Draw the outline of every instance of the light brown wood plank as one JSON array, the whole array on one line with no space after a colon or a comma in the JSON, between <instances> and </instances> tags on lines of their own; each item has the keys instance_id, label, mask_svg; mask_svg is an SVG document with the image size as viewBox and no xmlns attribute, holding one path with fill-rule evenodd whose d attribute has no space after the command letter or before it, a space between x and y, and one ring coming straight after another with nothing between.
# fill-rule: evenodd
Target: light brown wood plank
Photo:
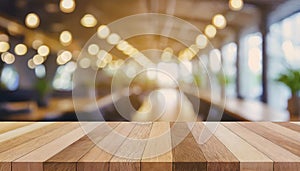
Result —
<instances>
[{"instance_id":1,"label":"light brown wood plank","mask_svg":"<svg viewBox=\"0 0 300 171\"><path fill-rule=\"evenodd\" d=\"M37 130L48 125L50 125L53 123L49 122L39 122L31 124L12 130L7 132L6 132L0 135L0 143L15 138L24 134L32 131Z\"/></svg>"},{"instance_id":2,"label":"light brown wood plank","mask_svg":"<svg viewBox=\"0 0 300 171\"><path fill-rule=\"evenodd\" d=\"M111 132L102 140L88 152L78 161L77 166L77 170L80 171L92 171L96 170L107 171L109 170L109 162L113 156L113 155L118 149L132 130L134 128L135 124L128 122L124 122L126 123L121 123Z\"/></svg>"},{"instance_id":3,"label":"light brown wood plank","mask_svg":"<svg viewBox=\"0 0 300 171\"><path fill-rule=\"evenodd\" d=\"M278 124L282 126L290 129L295 131L300 132L300 125L294 124L296 123L284 122L275 122L275 124Z\"/></svg>"},{"instance_id":4,"label":"light brown wood plank","mask_svg":"<svg viewBox=\"0 0 300 171\"><path fill-rule=\"evenodd\" d=\"M44 163L44 169L45 171L60 170L73 170L77 168L77 161L86 153L93 147L95 146L95 143L97 143L102 139L108 134L110 133L112 129L118 125L120 123L111 122L109 123L104 123L100 125L92 131L60 152L49 159Z\"/></svg>"},{"instance_id":5,"label":"light brown wood plank","mask_svg":"<svg viewBox=\"0 0 300 171\"><path fill-rule=\"evenodd\" d=\"M214 135L235 155L240 162L240 171L249 170L273 171L273 161L254 147L225 127L221 124L220 123Z\"/></svg>"},{"instance_id":6,"label":"light brown wood plank","mask_svg":"<svg viewBox=\"0 0 300 171\"><path fill-rule=\"evenodd\" d=\"M30 140L43 135L47 133L64 125L66 123L53 123L49 125L47 125L38 129L33 130L27 133L25 133L14 138L6 140L6 141L0 143L0 152L2 152L15 147L19 145L27 142L30 141Z\"/></svg>"},{"instance_id":7,"label":"light brown wood plank","mask_svg":"<svg viewBox=\"0 0 300 171\"><path fill-rule=\"evenodd\" d=\"M62 135L63 135L64 132L59 129L61 128L67 131L74 128L79 125L72 123L74 124L68 123L62 123L62 127L60 127L45 134L39 137L32 139L27 142L14 147L7 150L1 153L0 154L0 167L1 169L2 165L6 165L9 164L11 169L11 162L26 154L39 147L45 144Z\"/></svg>"},{"instance_id":8,"label":"light brown wood plank","mask_svg":"<svg viewBox=\"0 0 300 171\"><path fill-rule=\"evenodd\" d=\"M283 135L275 130L274 130L270 128L270 129L262 125L262 123L251 123L250 122L248 123L240 123L241 125L258 134L269 140L274 143L277 144L282 147L299 156L300 156L300 145L299 141L293 139L287 136L290 134L288 132L287 135ZM263 123L264 124L265 124L268 126L274 126L267 123ZM298 135L298 134L299 133L295 134ZM296 138L300 136L295 137Z\"/></svg>"},{"instance_id":9,"label":"light brown wood plank","mask_svg":"<svg viewBox=\"0 0 300 171\"><path fill-rule=\"evenodd\" d=\"M152 125L152 123L148 123L144 122L145 123L136 123L136 125L131 132L127 138L114 155L110 162L110 166L109 170L112 171L121 171L125 170L140 171L141 167L140 166L140 162L142 158L143 152L145 148L151 129Z\"/></svg>"},{"instance_id":10,"label":"light brown wood plank","mask_svg":"<svg viewBox=\"0 0 300 171\"><path fill-rule=\"evenodd\" d=\"M166 122L155 122L152 127L148 142L145 148L142 159L141 164L141 170L144 171L171 171L172 169L172 150L171 139L170 128L170 124Z\"/></svg>"},{"instance_id":11,"label":"light brown wood plank","mask_svg":"<svg viewBox=\"0 0 300 171\"><path fill-rule=\"evenodd\" d=\"M0 134L16 129L20 127L21 127L34 123L32 122L1 122L0 125Z\"/></svg>"},{"instance_id":12,"label":"light brown wood plank","mask_svg":"<svg viewBox=\"0 0 300 171\"><path fill-rule=\"evenodd\" d=\"M171 125L171 138L173 150L172 149L173 163L173 170L176 171L184 171L188 170L191 171L206 170L207 168L207 162L203 154L194 138L189 129L187 124L185 123L174 123L172 124ZM177 143L180 142L179 144Z\"/></svg>"},{"instance_id":13,"label":"light brown wood plank","mask_svg":"<svg viewBox=\"0 0 300 171\"><path fill-rule=\"evenodd\" d=\"M26 171L25 168L30 168L34 170L43 170L43 162L47 161L49 159L53 156L61 151L79 139L85 135L85 133L82 129L84 128L79 127L78 128L71 130L73 131L68 131L62 130L60 131L65 131L64 134L59 136L59 137L52 141L44 145L25 155L18 159L13 162L13 171ZM84 126L86 131L89 132L96 128L99 124L89 123L85 123L80 126Z\"/></svg>"},{"instance_id":14,"label":"light brown wood plank","mask_svg":"<svg viewBox=\"0 0 300 171\"><path fill-rule=\"evenodd\" d=\"M274 161L274 170L276 171L297 170L300 166L300 158L294 154L278 145L261 136L242 126L238 123L232 123L222 123L223 125L236 134L242 138L247 142L269 157L270 159Z\"/></svg>"},{"instance_id":15,"label":"light brown wood plank","mask_svg":"<svg viewBox=\"0 0 300 171\"><path fill-rule=\"evenodd\" d=\"M217 139L213 134L204 144L199 144L199 146L203 153L207 161L207 170L229 171L236 171L240 169L239 164L239 160L232 154L230 150L228 150L224 144ZM203 123L202 123L196 122L198 123L195 123L191 131L197 142L199 138L199 137L202 133L202 131L206 129L207 133L211 133L206 127Z\"/></svg>"}]
</instances>

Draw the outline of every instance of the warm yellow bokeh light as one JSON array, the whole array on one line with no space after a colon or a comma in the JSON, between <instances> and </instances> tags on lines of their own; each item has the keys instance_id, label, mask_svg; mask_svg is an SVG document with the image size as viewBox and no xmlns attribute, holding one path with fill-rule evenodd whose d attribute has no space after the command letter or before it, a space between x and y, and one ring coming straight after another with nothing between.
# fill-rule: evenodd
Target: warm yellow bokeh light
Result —
<instances>
[{"instance_id":1,"label":"warm yellow bokeh light","mask_svg":"<svg viewBox=\"0 0 300 171\"><path fill-rule=\"evenodd\" d=\"M167 47L167 49L166 47L162 53L161 57L163 61L168 61L172 59L173 53L173 49L169 47Z\"/></svg>"},{"instance_id":2,"label":"warm yellow bokeh light","mask_svg":"<svg viewBox=\"0 0 300 171\"><path fill-rule=\"evenodd\" d=\"M48 46L44 45L43 45L39 47L38 50L38 54L42 56L46 56L49 55L50 51L50 48Z\"/></svg>"},{"instance_id":3,"label":"warm yellow bokeh light","mask_svg":"<svg viewBox=\"0 0 300 171\"><path fill-rule=\"evenodd\" d=\"M98 45L94 44L90 44L88 47L88 53L91 55L97 55L97 53L98 53L100 48L99 47Z\"/></svg>"},{"instance_id":4,"label":"warm yellow bokeh light","mask_svg":"<svg viewBox=\"0 0 300 171\"><path fill-rule=\"evenodd\" d=\"M2 41L0 43L0 53L2 53L8 51L10 47L9 43Z\"/></svg>"},{"instance_id":5,"label":"warm yellow bokeh light","mask_svg":"<svg viewBox=\"0 0 300 171\"><path fill-rule=\"evenodd\" d=\"M38 15L34 13L31 13L27 14L27 15L25 19L25 25L30 28L36 28L38 27L40 23L40 19Z\"/></svg>"},{"instance_id":6,"label":"warm yellow bokeh light","mask_svg":"<svg viewBox=\"0 0 300 171\"><path fill-rule=\"evenodd\" d=\"M61 0L59 6L61 11L65 13L70 13L74 11L75 9L76 4L74 0Z\"/></svg>"},{"instance_id":7,"label":"warm yellow bokeh light","mask_svg":"<svg viewBox=\"0 0 300 171\"><path fill-rule=\"evenodd\" d=\"M89 68L91 64L91 62L89 58L82 58L79 62L79 66L84 69Z\"/></svg>"},{"instance_id":8,"label":"warm yellow bokeh light","mask_svg":"<svg viewBox=\"0 0 300 171\"><path fill-rule=\"evenodd\" d=\"M205 32L206 36L209 38L214 38L215 37L217 32L216 28L212 25L207 25L204 32Z\"/></svg>"},{"instance_id":9,"label":"warm yellow bokeh light","mask_svg":"<svg viewBox=\"0 0 300 171\"><path fill-rule=\"evenodd\" d=\"M32 48L37 50L42 44L43 46L43 41L39 40L34 40L32 43Z\"/></svg>"},{"instance_id":10,"label":"warm yellow bokeh light","mask_svg":"<svg viewBox=\"0 0 300 171\"><path fill-rule=\"evenodd\" d=\"M4 53L2 57L1 57L4 63L5 62L7 64L13 64L15 60L15 56L12 54L8 52Z\"/></svg>"},{"instance_id":11,"label":"warm yellow bokeh light","mask_svg":"<svg viewBox=\"0 0 300 171\"><path fill-rule=\"evenodd\" d=\"M21 56L26 54L27 52L27 46L24 44L19 44L15 46L14 50L16 55L17 55Z\"/></svg>"},{"instance_id":12,"label":"warm yellow bokeh light","mask_svg":"<svg viewBox=\"0 0 300 171\"><path fill-rule=\"evenodd\" d=\"M214 25L215 26L219 29L224 29L226 27L227 23L226 19L223 15L219 14L218 14L213 17L213 21L212 21Z\"/></svg>"},{"instance_id":13,"label":"warm yellow bokeh light","mask_svg":"<svg viewBox=\"0 0 300 171\"><path fill-rule=\"evenodd\" d=\"M229 0L229 6L231 10L238 11L242 9L244 4L243 0Z\"/></svg>"},{"instance_id":14,"label":"warm yellow bokeh light","mask_svg":"<svg viewBox=\"0 0 300 171\"><path fill-rule=\"evenodd\" d=\"M69 51L65 51L63 52L62 52L60 56L61 56L62 60L66 62L65 63L69 62L72 58L72 53Z\"/></svg>"},{"instance_id":15,"label":"warm yellow bokeh light","mask_svg":"<svg viewBox=\"0 0 300 171\"><path fill-rule=\"evenodd\" d=\"M99 26L97 30L97 34L99 38L104 39L108 37L110 33L110 28L109 30L108 26L104 25L100 25L102 26Z\"/></svg>"},{"instance_id":16,"label":"warm yellow bokeh light","mask_svg":"<svg viewBox=\"0 0 300 171\"><path fill-rule=\"evenodd\" d=\"M206 36L202 34L200 34L196 37L196 41L195 42L198 47L198 48L203 49L207 46L208 42L208 41Z\"/></svg>"},{"instance_id":17,"label":"warm yellow bokeh light","mask_svg":"<svg viewBox=\"0 0 300 171\"><path fill-rule=\"evenodd\" d=\"M97 19L91 14L87 14L83 16L80 21L82 26L87 27L93 27L97 25Z\"/></svg>"},{"instance_id":18,"label":"warm yellow bokeh light","mask_svg":"<svg viewBox=\"0 0 300 171\"><path fill-rule=\"evenodd\" d=\"M34 69L36 66L33 61L33 59L29 59L31 60L28 60L27 64L30 69Z\"/></svg>"},{"instance_id":19,"label":"warm yellow bokeh light","mask_svg":"<svg viewBox=\"0 0 300 171\"><path fill-rule=\"evenodd\" d=\"M8 42L9 40L9 36L6 34L0 34L0 41L3 42L1 41L5 42Z\"/></svg>"},{"instance_id":20,"label":"warm yellow bokeh light","mask_svg":"<svg viewBox=\"0 0 300 171\"><path fill-rule=\"evenodd\" d=\"M64 32L61 32L59 39L62 45L67 46L71 44L72 40L72 36L71 32L67 31L62 31Z\"/></svg>"},{"instance_id":21,"label":"warm yellow bokeh light","mask_svg":"<svg viewBox=\"0 0 300 171\"><path fill-rule=\"evenodd\" d=\"M119 35L115 33L113 33L109 35L107 39L107 42L112 45L115 45L119 43L121 39Z\"/></svg>"},{"instance_id":22,"label":"warm yellow bokeh light","mask_svg":"<svg viewBox=\"0 0 300 171\"><path fill-rule=\"evenodd\" d=\"M43 56L39 55L35 55L32 59L33 59L33 63L36 65L40 65L41 64L45 61L44 60Z\"/></svg>"}]
</instances>

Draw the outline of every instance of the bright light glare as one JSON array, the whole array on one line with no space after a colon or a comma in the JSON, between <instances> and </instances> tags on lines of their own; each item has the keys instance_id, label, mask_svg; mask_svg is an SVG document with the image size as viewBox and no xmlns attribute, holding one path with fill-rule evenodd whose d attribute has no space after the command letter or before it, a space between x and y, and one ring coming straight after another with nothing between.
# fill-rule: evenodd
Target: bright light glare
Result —
<instances>
[{"instance_id":1,"label":"bright light glare","mask_svg":"<svg viewBox=\"0 0 300 171\"><path fill-rule=\"evenodd\" d=\"M40 22L39 16L37 14L33 13L29 13L29 15L28 13L25 19L25 25L30 28L37 28L39 26Z\"/></svg>"}]
</instances>

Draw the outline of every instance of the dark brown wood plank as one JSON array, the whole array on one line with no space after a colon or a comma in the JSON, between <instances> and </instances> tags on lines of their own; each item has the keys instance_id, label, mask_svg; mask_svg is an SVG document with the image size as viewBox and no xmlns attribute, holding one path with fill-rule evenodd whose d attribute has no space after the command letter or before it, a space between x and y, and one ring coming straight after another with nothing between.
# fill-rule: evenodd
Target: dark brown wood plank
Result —
<instances>
[{"instance_id":1,"label":"dark brown wood plank","mask_svg":"<svg viewBox=\"0 0 300 171\"><path fill-rule=\"evenodd\" d=\"M171 138L173 150L172 149L173 161L173 170L176 171L185 171L187 170L191 171L206 170L207 168L207 161L190 131L187 124L185 123L174 123L172 124L171 125Z\"/></svg>"}]
</instances>

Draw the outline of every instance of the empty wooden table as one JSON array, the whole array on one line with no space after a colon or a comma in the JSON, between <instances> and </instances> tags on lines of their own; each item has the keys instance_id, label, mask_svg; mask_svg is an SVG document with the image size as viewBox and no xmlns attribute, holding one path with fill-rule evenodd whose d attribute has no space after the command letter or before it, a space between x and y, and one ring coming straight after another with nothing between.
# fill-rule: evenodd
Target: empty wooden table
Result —
<instances>
[{"instance_id":1,"label":"empty wooden table","mask_svg":"<svg viewBox=\"0 0 300 171\"><path fill-rule=\"evenodd\" d=\"M226 170L230 171L237 170L300 170L300 122L291 123L251 122L220 122L211 137L204 143L200 143L199 136L205 134L207 122L189 123L147 122L144 123L124 122L86 122L82 123L74 122L1 122L0 127L0 171L11 171L41 170L50 171L71 170L85 171L144 170L166 171L171 170L179 171L206 170Z\"/></svg>"}]
</instances>

